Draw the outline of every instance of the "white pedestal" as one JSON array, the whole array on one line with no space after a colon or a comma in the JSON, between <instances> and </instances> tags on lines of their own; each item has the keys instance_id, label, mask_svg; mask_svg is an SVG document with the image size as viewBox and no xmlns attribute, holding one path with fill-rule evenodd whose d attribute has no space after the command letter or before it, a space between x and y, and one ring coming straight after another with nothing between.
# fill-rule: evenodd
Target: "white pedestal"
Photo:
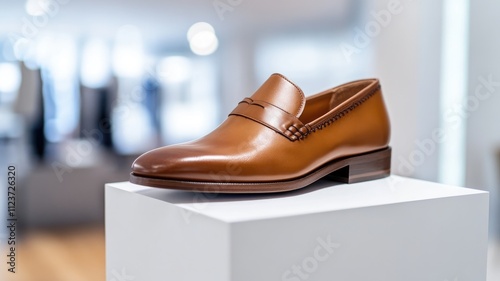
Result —
<instances>
[{"instance_id":1,"label":"white pedestal","mask_svg":"<svg viewBox=\"0 0 500 281\"><path fill-rule=\"evenodd\" d=\"M272 195L232 195L192 193L151 188L132 184L127 182L106 184L106 229L107 281L154 281L158 280L187 281L299 281L303 280L382 281L486 281L488 202L488 194L482 191L393 176L385 179L348 185L322 181L298 191Z\"/></svg>"}]
</instances>

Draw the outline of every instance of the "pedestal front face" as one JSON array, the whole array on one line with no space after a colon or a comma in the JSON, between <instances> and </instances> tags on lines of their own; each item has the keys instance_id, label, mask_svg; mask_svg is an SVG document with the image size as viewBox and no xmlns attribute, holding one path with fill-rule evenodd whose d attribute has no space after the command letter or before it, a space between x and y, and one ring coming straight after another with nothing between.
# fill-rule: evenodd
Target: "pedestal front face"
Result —
<instances>
[{"instance_id":1,"label":"pedestal front face","mask_svg":"<svg viewBox=\"0 0 500 281\"><path fill-rule=\"evenodd\" d=\"M394 176L382 180L346 185L321 182L295 192L271 195L214 195L157 189L125 183L107 184L106 189L106 226L107 280L166 280L263 281L338 280L361 281L373 280L388 281L434 281L486 280L488 194L482 191L448 186Z\"/></svg>"},{"instance_id":2,"label":"pedestal front face","mask_svg":"<svg viewBox=\"0 0 500 281\"><path fill-rule=\"evenodd\" d=\"M108 281L118 281L193 280L206 280L208 275L213 280L230 280L229 225L213 218L202 216L192 216L178 206L146 196L147 190L139 190L129 183L109 184L106 188L106 265Z\"/></svg>"}]
</instances>

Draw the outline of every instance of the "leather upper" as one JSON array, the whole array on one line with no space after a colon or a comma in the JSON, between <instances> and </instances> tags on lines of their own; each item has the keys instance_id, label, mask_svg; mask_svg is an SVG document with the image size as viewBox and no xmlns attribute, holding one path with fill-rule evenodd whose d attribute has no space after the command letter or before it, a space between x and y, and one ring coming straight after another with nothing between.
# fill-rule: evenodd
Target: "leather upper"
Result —
<instances>
[{"instance_id":1,"label":"leather upper","mask_svg":"<svg viewBox=\"0 0 500 281\"><path fill-rule=\"evenodd\" d=\"M306 98L301 89L280 74L273 74L252 96L241 101L221 125L209 134L195 141L158 148L142 155L132 164L132 173L139 176L188 181L217 182L268 182L290 180L304 175L335 159L368 152L387 147L390 136L390 124L378 79L368 79L351 82Z\"/></svg>"}]
</instances>

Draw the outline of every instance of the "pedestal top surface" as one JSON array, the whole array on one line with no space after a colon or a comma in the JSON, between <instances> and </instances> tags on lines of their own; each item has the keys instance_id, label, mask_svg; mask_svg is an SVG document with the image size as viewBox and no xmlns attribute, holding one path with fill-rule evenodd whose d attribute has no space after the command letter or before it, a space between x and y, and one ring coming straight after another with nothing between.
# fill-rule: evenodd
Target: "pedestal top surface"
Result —
<instances>
[{"instance_id":1,"label":"pedestal top surface","mask_svg":"<svg viewBox=\"0 0 500 281\"><path fill-rule=\"evenodd\" d=\"M133 184L129 182L109 183L107 186L165 202L186 210L211 217L226 222L234 222L308 214L401 203L450 197L480 194L488 194L484 191L452 186L397 176L391 176L387 178L353 184L343 184L322 180L300 190L285 193L265 194L216 194L196 193L147 187Z\"/></svg>"}]
</instances>

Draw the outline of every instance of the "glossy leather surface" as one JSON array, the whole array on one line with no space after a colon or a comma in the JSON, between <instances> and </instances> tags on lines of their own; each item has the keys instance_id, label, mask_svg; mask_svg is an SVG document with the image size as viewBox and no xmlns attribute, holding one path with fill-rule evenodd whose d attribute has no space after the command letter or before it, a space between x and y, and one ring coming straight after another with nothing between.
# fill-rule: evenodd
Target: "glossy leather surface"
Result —
<instances>
[{"instance_id":1,"label":"glossy leather surface","mask_svg":"<svg viewBox=\"0 0 500 281\"><path fill-rule=\"evenodd\" d=\"M158 148L141 155L132 165L132 175L143 177L186 181L217 182L273 182L299 178L336 159L382 149L388 146L390 131L389 119L383 99L379 81L375 79L359 80L336 87L307 98L298 87L280 74L273 74L252 96L243 100L220 126L206 136L191 142Z\"/></svg>"}]
</instances>

